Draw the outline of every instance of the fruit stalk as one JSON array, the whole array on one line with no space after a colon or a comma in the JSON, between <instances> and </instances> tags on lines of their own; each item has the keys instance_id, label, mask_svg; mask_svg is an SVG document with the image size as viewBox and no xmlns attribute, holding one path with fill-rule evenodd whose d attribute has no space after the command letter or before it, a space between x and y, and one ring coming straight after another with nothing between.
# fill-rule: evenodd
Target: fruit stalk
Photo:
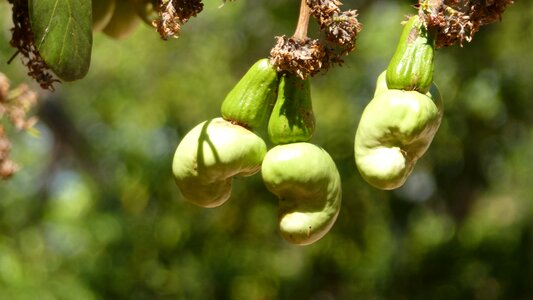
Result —
<instances>
[{"instance_id":1,"label":"fruit stalk","mask_svg":"<svg viewBox=\"0 0 533 300\"><path fill-rule=\"evenodd\" d=\"M294 39L303 41L307 40L307 35L308 27L310 16L310 10L308 6L307 5L306 0L301 0L299 17L296 29L293 35Z\"/></svg>"}]
</instances>

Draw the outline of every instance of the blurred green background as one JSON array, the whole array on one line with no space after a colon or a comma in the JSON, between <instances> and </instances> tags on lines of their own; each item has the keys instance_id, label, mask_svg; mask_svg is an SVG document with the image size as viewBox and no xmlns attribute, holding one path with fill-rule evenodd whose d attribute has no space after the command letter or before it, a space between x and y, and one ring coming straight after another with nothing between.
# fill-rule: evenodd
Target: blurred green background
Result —
<instances>
[{"instance_id":1,"label":"blurred green background","mask_svg":"<svg viewBox=\"0 0 533 300\"><path fill-rule=\"evenodd\" d=\"M202 209L186 202L173 182L171 164L173 153L182 136L200 121L218 116L222 98L256 60L267 56L276 35L293 34L298 11L298 1L266 0L240 0L220 8L220 1L206 1L204 12L184 26L181 38L164 42L144 23L126 40L114 41L101 34L95 34L91 70L82 81L61 84L55 93L40 92L40 104L35 112L39 117L39 138L26 133L11 133L13 144L12 158L24 167L13 179L0 183L0 299L409 299L533 299L533 63L533 1L519 0L504 13L503 22L483 27L470 44L438 50L434 77L445 99L445 118L427 154L420 160L405 186L393 192L376 190L363 181L354 166L353 139L362 109L371 98L377 75L388 65L400 33L402 15L414 12L411 1L345 1L345 8L358 8L363 26L356 51L347 58L345 65L312 78L313 103L317 120L317 130L313 142L325 148L334 158L343 179L343 205L335 226L321 241L303 248L286 243L277 232L277 199L264 188L260 175L236 180L231 200L217 209ZM10 77L13 85L30 81L18 58L10 66L5 63L14 52L9 45L11 23L7 1L0 2L0 70ZM317 34L315 24L309 33Z\"/></svg>"}]
</instances>

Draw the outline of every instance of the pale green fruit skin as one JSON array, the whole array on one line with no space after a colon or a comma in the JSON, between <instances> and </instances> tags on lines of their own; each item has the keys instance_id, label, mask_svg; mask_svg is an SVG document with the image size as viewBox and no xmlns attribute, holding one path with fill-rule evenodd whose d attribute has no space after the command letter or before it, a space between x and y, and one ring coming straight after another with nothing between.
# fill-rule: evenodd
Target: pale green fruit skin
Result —
<instances>
[{"instance_id":1,"label":"pale green fruit skin","mask_svg":"<svg viewBox=\"0 0 533 300\"><path fill-rule=\"evenodd\" d=\"M236 176L251 176L260 170L262 161L267 149L265 142L257 135L241 126L233 124L220 118L216 118L204 122L193 128L183 139L178 146L175 153L172 168L176 183L187 200L202 207L218 207L228 200L231 194L232 178Z\"/></svg>"},{"instance_id":2,"label":"pale green fruit skin","mask_svg":"<svg viewBox=\"0 0 533 300\"><path fill-rule=\"evenodd\" d=\"M438 87L435 83L431 83L430 90L425 95L429 97L434 101L438 108L440 112L442 116L443 110L443 104L441 95L440 91ZM387 70L384 70L378 77L376 81L376 86L375 90L374 97L375 98L382 93L389 90L388 85L387 87L386 76Z\"/></svg>"},{"instance_id":3,"label":"pale green fruit skin","mask_svg":"<svg viewBox=\"0 0 533 300\"><path fill-rule=\"evenodd\" d=\"M374 98L378 96L380 94L384 92L389 90L386 80L386 74L387 70L384 70L378 77L376 81L376 87L374 95Z\"/></svg>"},{"instance_id":4,"label":"pale green fruit skin","mask_svg":"<svg viewBox=\"0 0 533 300\"><path fill-rule=\"evenodd\" d=\"M110 21L113 15L115 8L115 0L92 0L92 18L93 22L92 27L93 32L98 32L103 30L107 25Z\"/></svg>"},{"instance_id":5,"label":"pale green fruit skin","mask_svg":"<svg viewBox=\"0 0 533 300\"><path fill-rule=\"evenodd\" d=\"M324 149L309 143L301 142L291 144L279 145L269 150L264 159L261 169L263 180L268 190L275 194L279 199L279 227L282 237L293 244L304 245L314 243L325 235L332 228L340 209L342 193L340 176L334 162L328 153Z\"/></svg>"},{"instance_id":6,"label":"pale green fruit skin","mask_svg":"<svg viewBox=\"0 0 533 300\"><path fill-rule=\"evenodd\" d=\"M278 80L278 75L274 67L269 63L269 59L265 58L258 61L254 64L227 95L221 106L221 114L224 119L234 122L248 128L255 129L261 126L267 117L272 108L276 99Z\"/></svg>"},{"instance_id":7,"label":"pale green fruit skin","mask_svg":"<svg viewBox=\"0 0 533 300\"><path fill-rule=\"evenodd\" d=\"M440 124L442 117L442 104L439 93L433 100L430 93L425 95L414 91L407 91L391 89L380 93L368 104L363 113L356 133L354 150L356 164L363 178L372 185L378 188L386 190L394 189L403 185L415 166L416 162L427 150Z\"/></svg>"},{"instance_id":8,"label":"pale green fruit skin","mask_svg":"<svg viewBox=\"0 0 533 300\"><path fill-rule=\"evenodd\" d=\"M134 5L127 0L115 0L115 9L112 17L107 26L103 29L103 33L112 38L117 39L123 39L127 37L132 34L134 30L138 27L140 23L140 19L137 14L137 12Z\"/></svg>"}]
</instances>

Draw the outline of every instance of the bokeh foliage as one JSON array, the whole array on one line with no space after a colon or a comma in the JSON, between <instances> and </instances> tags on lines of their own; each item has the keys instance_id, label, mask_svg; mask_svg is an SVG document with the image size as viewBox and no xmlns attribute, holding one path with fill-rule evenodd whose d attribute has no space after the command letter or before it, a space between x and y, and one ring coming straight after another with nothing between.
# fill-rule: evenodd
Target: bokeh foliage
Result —
<instances>
[{"instance_id":1,"label":"bokeh foliage","mask_svg":"<svg viewBox=\"0 0 533 300\"><path fill-rule=\"evenodd\" d=\"M14 135L13 159L25 167L10 181L0 183L0 299L533 299L533 106L531 102L533 70L533 1L518 0L503 14L503 22L483 27L470 45L442 49L437 52L435 79L445 99L445 117L435 140L404 187L394 192L376 190L361 180L353 160L353 138L362 109L372 95L376 77L385 68L399 38L402 15L412 12L409 1L345 1L346 6L359 9L363 27L356 51L347 58L345 66L312 78L312 92L318 128L313 141L332 153L343 179L343 204L337 223L326 237L311 246L299 247L288 244L277 234L277 201L265 188L259 175L235 181L232 199L218 209L201 209L185 202L171 178L171 160L176 145L187 131L205 119L218 116L222 99L248 67L258 59L267 56L276 35L293 33L298 11L295 1L236 1L219 9L217 1L207 1L205 10L183 28L182 38L163 43L150 27L140 27L130 39L117 41L95 34L92 63L88 76L79 82L61 84L55 93L40 93L38 137L25 133ZM10 22L8 3L0 1L0 56L4 63L14 52L8 45ZM29 81L17 59L10 66L3 63L0 69L16 83Z\"/></svg>"}]
</instances>

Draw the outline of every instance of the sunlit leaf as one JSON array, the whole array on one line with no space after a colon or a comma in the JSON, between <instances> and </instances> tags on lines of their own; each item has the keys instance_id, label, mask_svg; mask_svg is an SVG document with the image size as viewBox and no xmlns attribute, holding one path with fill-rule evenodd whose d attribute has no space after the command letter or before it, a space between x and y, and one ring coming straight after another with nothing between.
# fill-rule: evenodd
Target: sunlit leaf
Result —
<instances>
[{"instance_id":1,"label":"sunlit leaf","mask_svg":"<svg viewBox=\"0 0 533 300\"><path fill-rule=\"evenodd\" d=\"M29 0L29 7L30 19L36 46L44 60L57 76L66 81L73 81L84 77L88 71L91 57L92 39L91 24L92 20L91 11L91 0Z\"/></svg>"}]
</instances>

